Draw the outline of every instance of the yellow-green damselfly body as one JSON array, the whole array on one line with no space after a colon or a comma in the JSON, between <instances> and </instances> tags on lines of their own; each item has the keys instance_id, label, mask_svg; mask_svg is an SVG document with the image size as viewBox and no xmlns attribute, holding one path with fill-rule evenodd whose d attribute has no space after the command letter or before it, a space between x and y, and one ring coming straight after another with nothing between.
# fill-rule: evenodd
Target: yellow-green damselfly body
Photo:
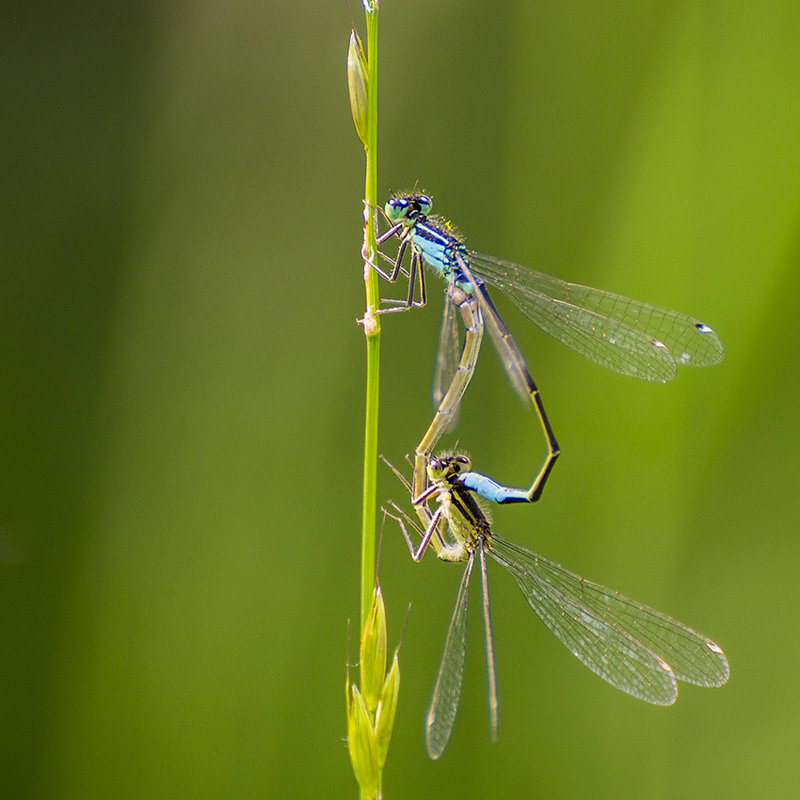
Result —
<instances>
[{"instance_id":1,"label":"yellow-green damselfly body","mask_svg":"<svg viewBox=\"0 0 800 800\"><path fill-rule=\"evenodd\" d=\"M656 610L601 585L585 579L535 551L507 541L494 534L488 516L473 491L463 484L463 475L473 475L468 457L454 454L430 459L427 468L430 487L412 503L423 510L429 521L424 531L394 504L395 513L385 512L399 522L413 559L419 562L432 539L437 538L439 559L465 564L425 722L425 745L431 759L442 756L452 733L460 698L466 649L466 627L469 583L476 559L480 571L487 673L490 733L496 739L498 726L498 697L486 561L487 555L511 574L531 608L562 644L596 674L620 690L649 703L667 706L677 700L677 681L704 687L721 687L729 678L729 664L722 649L706 636ZM418 547L411 539L405 524L412 525L422 537ZM437 505L432 512L427 505L433 500ZM400 476L407 488L411 485Z\"/></svg>"},{"instance_id":2,"label":"yellow-green damselfly body","mask_svg":"<svg viewBox=\"0 0 800 800\"><path fill-rule=\"evenodd\" d=\"M470 250L450 223L431 214L432 199L423 193L397 194L387 201L384 212L391 226L379 239L380 244L397 235L401 241L390 272L378 271L391 282L402 274L409 277L408 297L383 310L384 314L426 304L424 264L442 276L446 284L446 300L434 388L438 411L416 454L425 463L451 421L457 417L458 406L471 377L470 364L474 370L484 326L488 328L503 365L520 397L532 400L549 446L545 461L528 490L503 487L502 502L536 501L560 451L538 391L523 357L489 296L487 284L501 289L522 312L547 333L590 360L613 371L644 380L664 382L674 378L678 365L709 366L721 361L725 349L713 329L696 318L663 307L559 279L526 267ZM466 325L465 310L472 325L472 336L468 334L458 363L457 309ZM415 468L415 488L421 490L419 463ZM408 270L402 266L406 251L411 252Z\"/></svg>"}]
</instances>

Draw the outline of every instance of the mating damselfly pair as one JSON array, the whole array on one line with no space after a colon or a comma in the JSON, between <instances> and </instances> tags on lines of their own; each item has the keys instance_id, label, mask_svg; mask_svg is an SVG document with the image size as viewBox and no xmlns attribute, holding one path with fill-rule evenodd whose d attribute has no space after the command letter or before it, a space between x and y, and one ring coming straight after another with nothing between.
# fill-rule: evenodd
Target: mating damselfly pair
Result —
<instances>
[{"instance_id":1,"label":"mating damselfly pair","mask_svg":"<svg viewBox=\"0 0 800 800\"><path fill-rule=\"evenodd\" d=\"M449 739L459 700L464 661L468 586L476 557L480 567L489 689L490 729L497 731L497 692L490 618L486 553L512 574L534 611L575 656L612 685L649 702L669 706L677 696L676 679L703 686L721 686L728 678L728 665L722 650L706 637L663 614L580 577L539 554L494 536L479 499L500 503L538 501L560 451L538 389L517 346L488 294L487 283L502 290L521 311L546 332L594 362L622 374L656 382L673 379L679 365L706 366L718 363L723 355L722 343L714 331L700 320L665 308L566 281L508 262L471 251L448 222L430 215L432 200L422 193L392 196L384 208L390 227L377 242L382 245L397 235L400 243L389 270L375 269L387 280L409 279L406 298L391 301L377 313L391 313L426 304L425 265L445 279L445 304L434 382L435 417L416 449L412 482L404 481L422 527L418 527L396 504L387 514L399 522L414 559L419 560L430 544L442 560L466 562L426 723L426 744L430 757L439 758ZM476 366L483 333L487 329L513 386L523 400L531 399L547 443L547 456L527 489L513 488L471 470L468 459L459 455L432 456L440 437L452 428ZM405 524L413 525L423 538L417 548L412 542ZM458 333L458 318L464 326L463 346Z\"/></svg>"}]
</instances>

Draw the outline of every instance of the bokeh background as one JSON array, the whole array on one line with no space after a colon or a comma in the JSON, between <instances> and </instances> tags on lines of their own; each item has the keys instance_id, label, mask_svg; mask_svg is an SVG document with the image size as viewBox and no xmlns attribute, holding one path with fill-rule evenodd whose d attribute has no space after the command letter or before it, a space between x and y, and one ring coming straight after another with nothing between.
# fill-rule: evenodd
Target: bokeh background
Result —
<instances>
[{"instance_id":1,"label":"bokeh background","mask_svg":"<svg viewBox=\"0 0 800 800\"><path fill-rule=\"evenodd\" d=\"M167 3L10 3L0 33L3 181L0 349L0 621L2 795L11 798L213 798L357 796L343 740L347 621L357 619L364 354L360 240L363 152L350 119L344 69L350 19L344 2ZM652 708L613 690L573 659L535 619L508 575L491 572L501 700L501 741L488 744L479 626L472 627L462 707L451 746L439 764L423 754L422 720L460 572L433 559L414 566L394 528L385 529L381 572L393 644L412 604L401 655L402 698L385 775L385 797L795 798L800 788L798 681L800 398L800 6L796 3L383 1L380 38L380 194L417 185L482 249L566 277L694 313L718 329L728 350L721 366L682 373L669 385L646 385L605 372L545 337L499 301L540 385L564 452L540 505L496 512L496 530L693 625L724 645L733 675L723 690L685 689L672 709ZM441 302L433 282L429 308L384 320L380 450L397 464L414 447L432 415L429 394ZM531 475L543 453L532 414L517 402L487 345L456 433L478 468L519 484ZM382 469L378 499L405 500L397 480Z\"/></svg>"}]
</instances>

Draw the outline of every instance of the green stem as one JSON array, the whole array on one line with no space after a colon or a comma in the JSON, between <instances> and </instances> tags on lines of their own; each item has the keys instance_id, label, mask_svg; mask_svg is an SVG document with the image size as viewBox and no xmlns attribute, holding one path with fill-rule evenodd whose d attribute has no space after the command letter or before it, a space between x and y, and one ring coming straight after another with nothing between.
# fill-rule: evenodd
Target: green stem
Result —
<instances>
[{"instance_id":1,"label":"green stem","mask_svg":"<svg viewBox=\"0 0 800 800\"><path fill-rule=\"evenodd\" d=\"M371 604L374 589L375 567L377 458L380 357L380 316L375 315L379 302L377 275L367 262L375 259L377 250L374 210L377 206L377 63L378 5L376 1L366 13L367 31L367 76L368 110L365 189L364 276L366 296L366 311L364 320L367 354L364 455L362 508L362 529L360 615L362 629Z\"/></svg>"},{"instance_id":2,"label":"green stem","mask_svg":"<svg viewBox=\"0 0 800 800\"><path fill-rule=\"evenodd\" d=\"M365 149L366 165L364 201L364 238L362 248L366 303L363 325L367 347L362 518L360 599L360 629L363 630L373 599L376 568L377 464L378 440L380 356L380 316L375 313L379 308L378 276L370 265L377 257L376 233L374 210L377 206L377 66L378 0L364 3L367 27L367 119ZM380 769L378 779L378 797L382 796ZM367 800L364 789L360 787L359 796L361 800Z\"/></svg>"}]
</instances>

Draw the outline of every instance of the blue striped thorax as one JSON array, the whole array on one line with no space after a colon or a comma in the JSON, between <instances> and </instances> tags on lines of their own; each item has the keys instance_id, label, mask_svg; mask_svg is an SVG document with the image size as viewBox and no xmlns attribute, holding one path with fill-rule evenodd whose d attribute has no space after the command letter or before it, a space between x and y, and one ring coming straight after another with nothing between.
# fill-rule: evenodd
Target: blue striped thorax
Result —
<instances>
[{"instance_id":1,"label":"blue striped thorax","mask_svg":"<svg viewBox=\"0 0 800 800\"><path fill-rule=\"evenodd\" d=\"M459 262L467 262L467 250L461 238L449 222L441 218L428 216L432 206L432 199L425 194L395 196L386 201L385 212L388 219L392 224L401 223L406 229L400 236L409 240L414 251L432 268L441 274L444 279L453 283L467 293L471 293L473 289L471 282L464 275Z\"/></svg>"}]
</instances>

